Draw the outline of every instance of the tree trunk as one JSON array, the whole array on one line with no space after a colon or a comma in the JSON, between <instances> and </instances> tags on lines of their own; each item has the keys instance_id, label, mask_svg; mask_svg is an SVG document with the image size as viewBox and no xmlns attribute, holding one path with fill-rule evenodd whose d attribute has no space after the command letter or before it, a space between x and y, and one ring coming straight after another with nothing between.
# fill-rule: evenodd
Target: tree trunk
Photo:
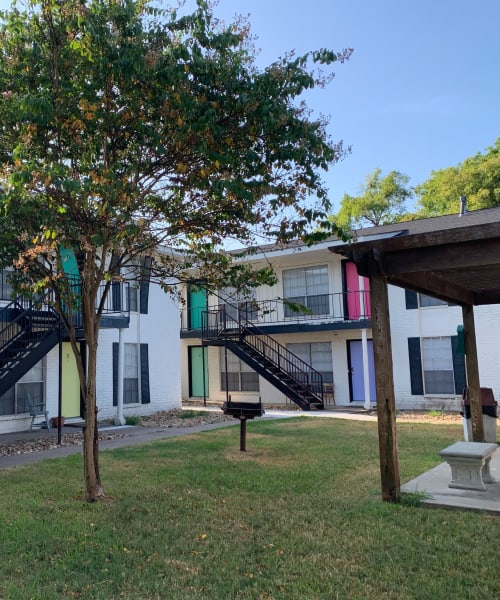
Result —
<instances>
[{"instance_id":1,"label":"tree trunk","mask_svg":"<svg viewBox=\"0 0 500 600\"><path fill-rule=\"evenodd\" d=\"M96 361L97 345L93 339L93 343L88 343L88 358L85 405L85 424L83 440L84 473L85 483L85 495L87 501L93 502L105 496L104 490L101 483L99 471L99 458L96 395Z\"/></svg>"},{"instance_id":2,"label":"tree trunk","mask_svg":"<svg viewBox=\"0 0 500 600\"><path fill-rule=\"evenodd\" d=\"M99 328L99 319L95 312L96 300L96 286L91 284L93 277L84 270L83 277L83 323L87 345L87 367L85 379L85 425L83 439L83 450L85 491L86 501L93 502L105 497L104 490L101 483L99 469L99 453L96 396L96 383L97 355Z\"/></svg>"}]
</instances>

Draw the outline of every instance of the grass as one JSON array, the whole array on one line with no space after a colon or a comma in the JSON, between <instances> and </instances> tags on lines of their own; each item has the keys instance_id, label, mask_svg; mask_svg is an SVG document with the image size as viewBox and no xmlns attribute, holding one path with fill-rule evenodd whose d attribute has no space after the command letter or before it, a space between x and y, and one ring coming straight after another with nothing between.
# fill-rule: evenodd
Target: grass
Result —
<instances>
[{"instance_id":1,"label":"grass","mask_svg":"<svg viewBox=\"0 0 500 600\"><path fill-rule=\"evenodd\" d=\"M420 508L419 497L406 498L397 506L380 501L377 434L374 423L299 418L248 423L247 453L239 452L238 426L102 453L101 470L107 491L115 501L90 505L83 502L81 457L74 456L1 472L0 528L1 534L0 599L152 600L229 599L275 600L388 599L487 599L500 597L498 518L487 514ZM439 462L438 451L459 438L461 427L456 425L398 424L401 479L405 481Z\"/></svg>"}]
</instances>

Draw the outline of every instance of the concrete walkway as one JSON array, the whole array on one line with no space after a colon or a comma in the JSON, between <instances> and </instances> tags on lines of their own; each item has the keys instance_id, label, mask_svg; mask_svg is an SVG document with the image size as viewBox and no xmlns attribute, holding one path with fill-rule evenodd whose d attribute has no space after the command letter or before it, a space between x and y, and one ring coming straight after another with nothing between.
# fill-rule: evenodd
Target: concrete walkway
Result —
<instances>
[{"instance_id":1,"label":"concrete walkway","mask_svg":"<svg viewBox=\"0 0 500 600\"><path fill-rule=\"evenodd\" d=\"M485 511L500 515L500 452L498 449L491 460L490 471L497 483L487 484L487 491L462 490L448 487L451 477L450 465L444 462L401 486L402 492L417 492L425 495L423 502L424 506ZM99 446L102 451L146 443L151 441L182 436L235 425L237 421L229 421L212 424L206 424L190 427L110 427L99 430L123 434L123 437L100 441ZM331 410L304 412L293 410L281 410L267 409L263 419L287 418L300 416L310 418L337 418L351 420L376 421L376 416L365 411L338 408ZM57 446L54 440L54 446L46 450L30 453L0 456L0 470L33 463L42 460L62 457L83 452L81 445ZM32 432L24 432L0 435L0 442L27 440L48 436L46 430ZM220 413L220 407L194 407L190 406L185 409ZM65 427L63 433L75 433L75 428Z\"/></svg>"}]
</instances>

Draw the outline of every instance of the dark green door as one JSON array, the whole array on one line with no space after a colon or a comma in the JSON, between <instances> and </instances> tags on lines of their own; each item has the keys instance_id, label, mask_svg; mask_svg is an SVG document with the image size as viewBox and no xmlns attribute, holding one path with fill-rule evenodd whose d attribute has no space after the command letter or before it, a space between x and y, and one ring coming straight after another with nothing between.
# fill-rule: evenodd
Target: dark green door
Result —
<instances>
[{"instance_id":1,"label":"dark green door","mask_svg":"<svg viewBox=\"0 0 500 600\"><path fill-rule=\"evenodd\" d=\"M201 329L202 323L202 314L207 308L207 293L205 289L194 286L189 287L188 304L188 329Z\"/></svg>"},{"instance_id":2,"label":"dark green door","mask_svg":"<svg viewBox=\"0 0 500 600\"><path fill-rule=\"evenodd\" d=\"M198 346L189 346L189 371L190 375L189 386L189 397L209 397L208 372L208 355L206 347Z\"/></svg>"}]
</instances>

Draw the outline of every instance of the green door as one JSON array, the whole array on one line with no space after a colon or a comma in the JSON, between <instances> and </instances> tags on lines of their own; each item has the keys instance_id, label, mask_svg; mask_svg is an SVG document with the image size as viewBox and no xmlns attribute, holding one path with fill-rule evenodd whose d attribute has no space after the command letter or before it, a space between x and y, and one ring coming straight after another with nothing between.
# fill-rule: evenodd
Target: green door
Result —
<instances>
[{"instance_id":1,"label":"green door","mask_svg":"<svg viewBox=\"0 0 500 600\"><path fill-rule=\"evenodd\" d=\"M60 252L63 269L66 274L76 277L79 277L79 270L76 258L74 252L71 248L61 248Z\"/></svg>"},{"instance_id":2,"label":"green door","mask_svg":"<svg viewBox=\"0 0 500 600\"><path fill-rule=\"evenodd\" d=\"M195 346L189 346L189 371L190 375L189 386L189 397L209 397L208 360L207 347Z\"/></svg>"},{"instance_id":3,"label":"green door","mask_svg":"<svg viewBox=\"0 0 500 600\"><path fill-rule=\"evenodd\" d=\"M207 293L205 289L190 285L188 299L188 329L201 329L202 323L202 314L207 308Z\"/></svg>"}]
</instances>

